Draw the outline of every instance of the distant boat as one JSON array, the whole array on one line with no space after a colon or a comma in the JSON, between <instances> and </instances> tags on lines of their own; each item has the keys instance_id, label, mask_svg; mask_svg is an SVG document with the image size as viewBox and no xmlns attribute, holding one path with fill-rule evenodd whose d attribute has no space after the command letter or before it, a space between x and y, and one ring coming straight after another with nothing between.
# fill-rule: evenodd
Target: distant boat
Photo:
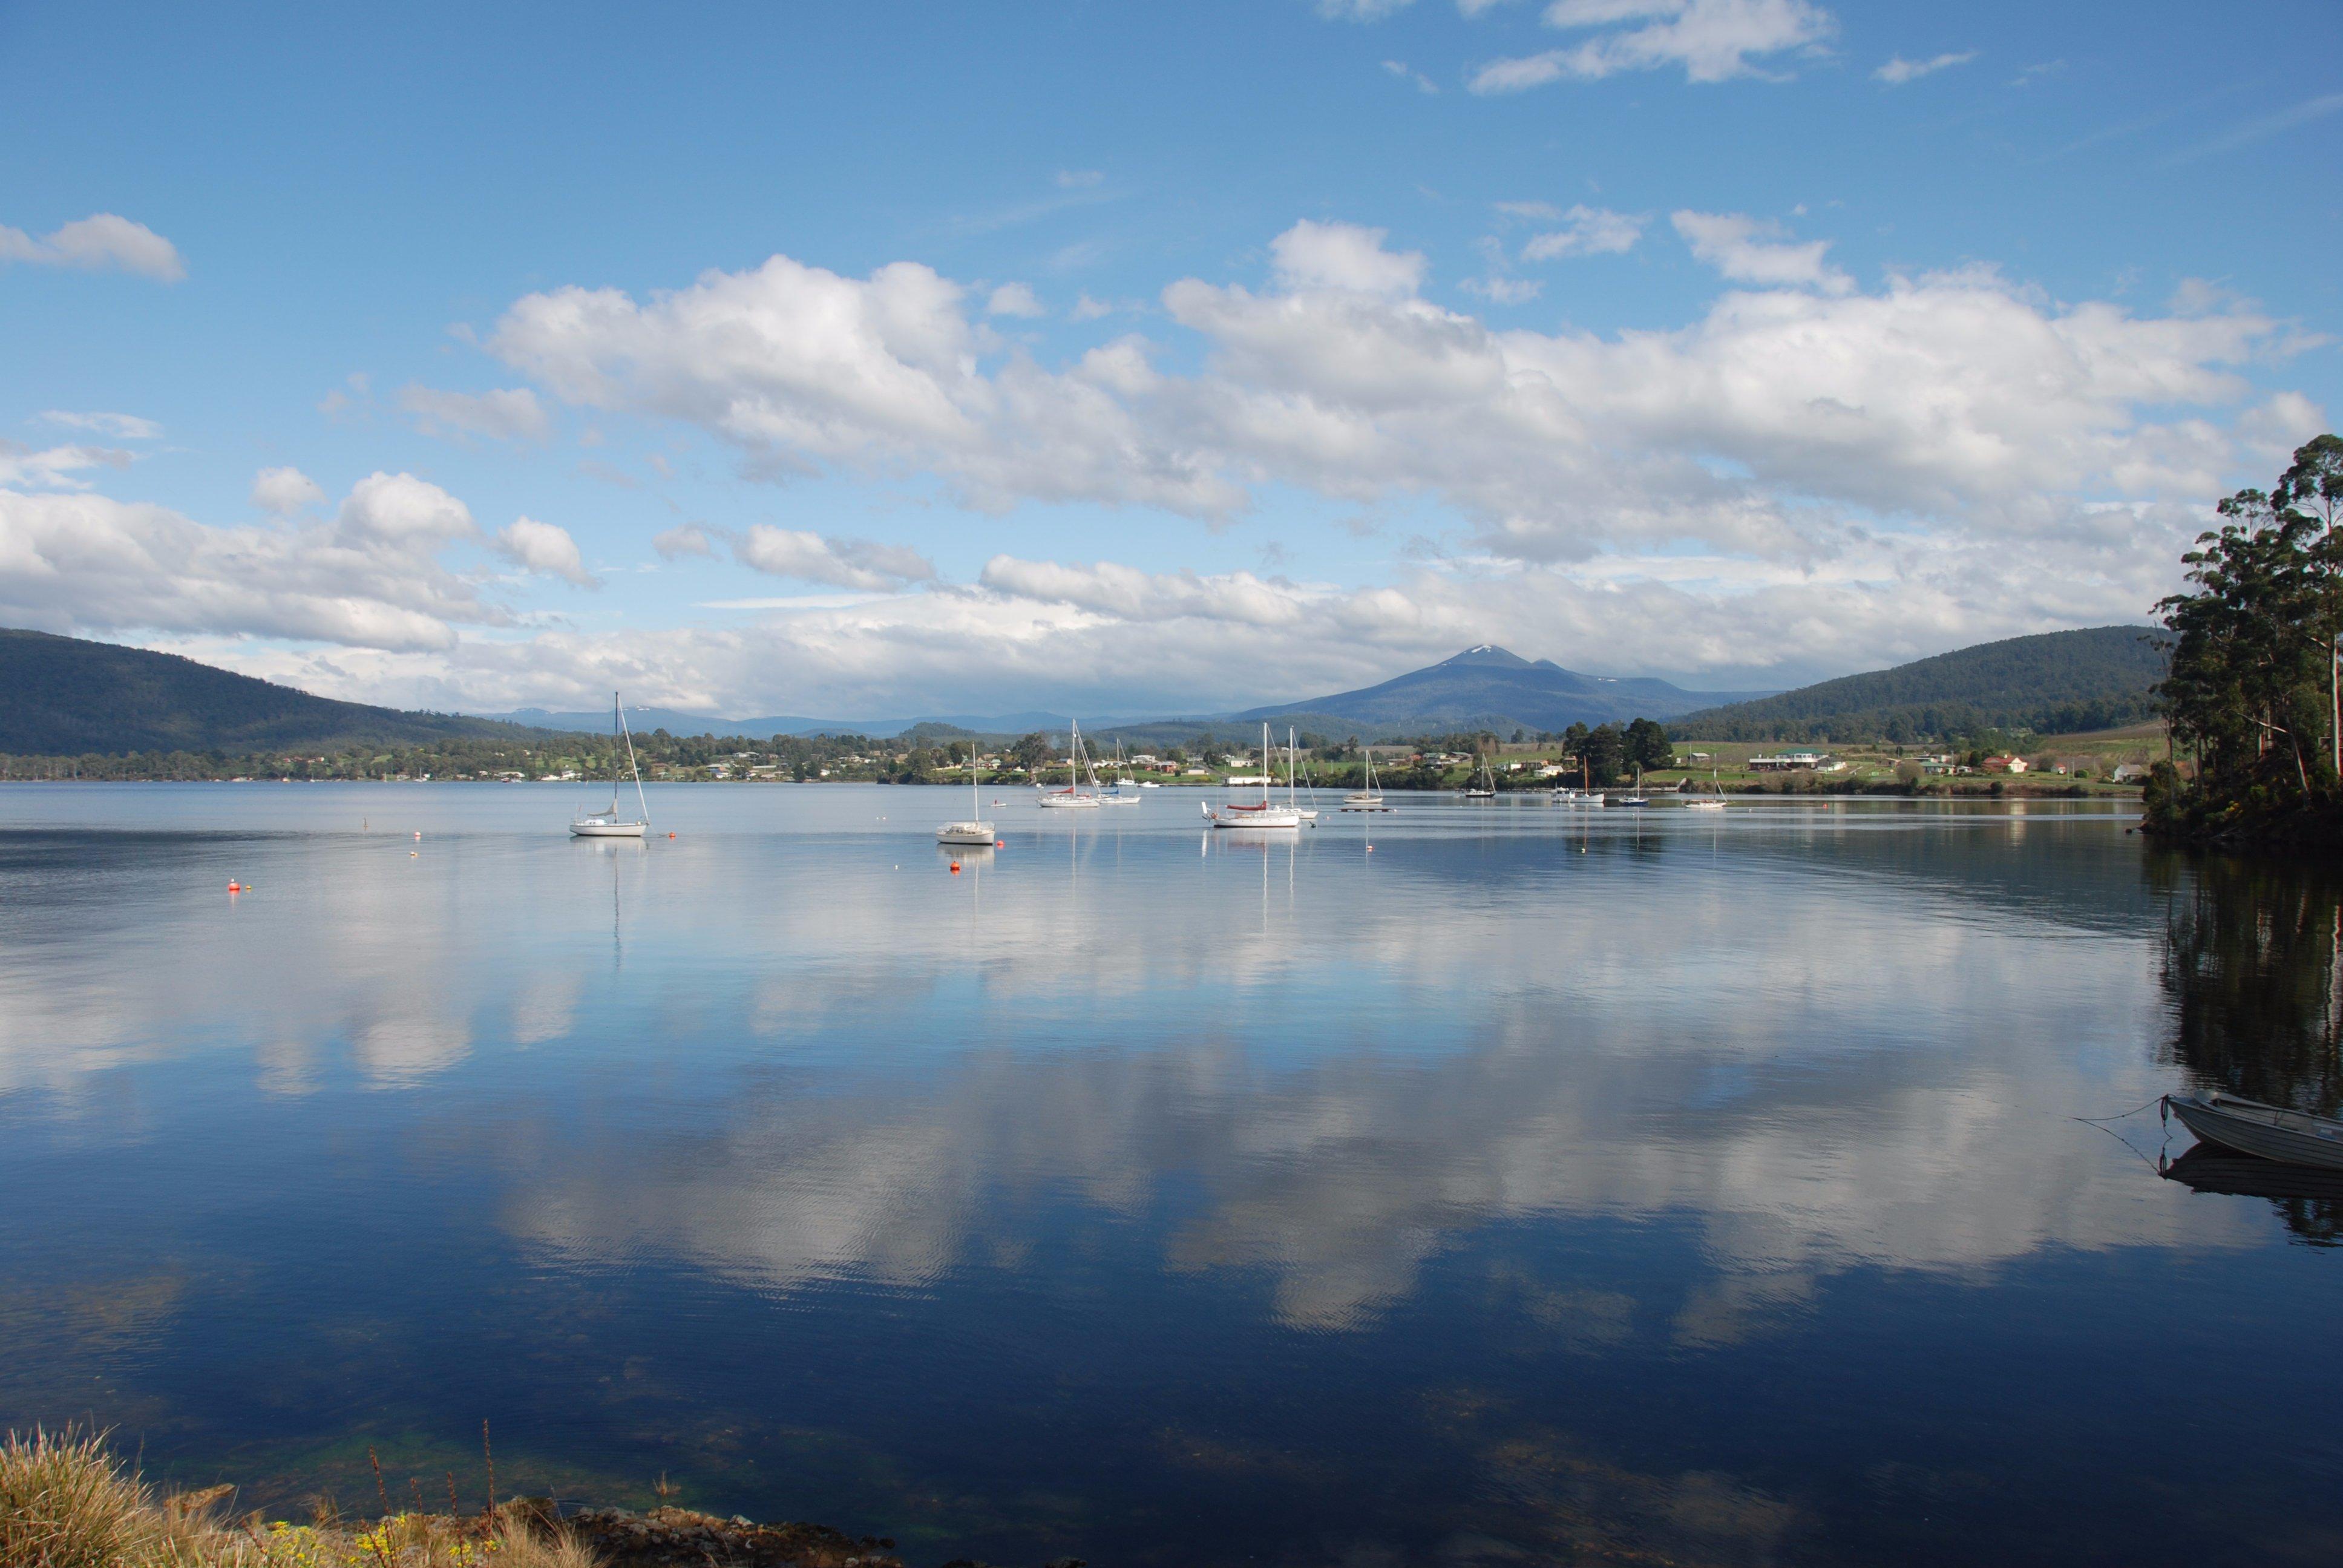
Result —
<instances>
[{"instance_id":1,"label":"distant boat","mask_svg":"<svg viewBox=\"0 0 2343 1568\"><path fill-rule=\"evenodd\" d=\"M1373 753L1371 745L1365 754L1366 773L1364 789L1345 795L1342 809L1348 811L1377 810L1389 809L1383 805L1384 797L1377 782L1373 766Z\"/></svg>"},{"instance_id":2,"label":"distant boat","mask_svg":"<svg viewBox=\"0 0 2343 1568\"><path fill-rule=\"evenodd\" d=\"M1700 810L1721 810L1725 809L1725 802L1713 769L1712 787L1716 792L1711 795L1696 797L1684 802L1685 809Z\"/></svg>"},{"instance_id":3,"label":"distant boat","mask_svg":"<svg viewBox=\"0 0 2343 1568\"><path fill-rule=\"evenodd\" d=\"M1609 803L1624 807L1647 807L1653 803L1643 792L1643 771L1639 764L1636 769L1634 793Z\"/></svg>"},{"instance_id":4,"label":"distant boat","mask_svg":"<svg viewBox=\"0 0 2343 1568\"><path fill-rule=\"evenodd\" d=\"M947 823L938 828L936 835L939 842L949 845L979 846L990 847L996 843L995 826L991 821L980 819L980 798L979 792L979 766L976 747L971 742L969 761L970 778L972 819Z\"/></svg>"},{"instance_id":5,"label":"distant boat","mask_svg":"<svg viewBox=\"0 0 2343 1568\"><path fill-rule=\"evenodd\" d=\"M1287 785L1289 808L1295 809L1300 819L1314 822L1319 813L1315 808L1314 785L1311 789L1312 807L1301 808L1296 797L1296 774L1299 759L1293 730L1289 728Z\"/></svg>"},{"instance_id":6,"label":"distant boat","mask_svg":"<svg viewBox=\"0 0 2343 1568\"><path fill-rule=\"evenodd\" d=\"M1044 789L1037 802L1043 808L1074 808L1095 809L1101 804L1095 775L1089 768L1077 723L1070 722L1070 784L1064 790ZM1090 791L1086 794L1081 788L1085 772L1089 773Z\"/></svg>"},{"instance_id":7,"label":"distant boat","mask_svg":"<svg viewBox=\"0 0 2343 1568\"><path fill-rule=\"evenodd\" d=\"M614 739L623 739L627 760L638 792L639 817L631 820L619 816L618 798L621 778L617 766L617 748L614 751L611 805L605 811L585 814L573 819L568 828L572 836L586 838L645 838L649 823L629 730L625 723L619 694L614 691Z\"/></svg>"},{"instance_id":8,"label":"distant boat","mask_svg":"<svg viewBox=\"0 0 2343 1568\"><path fill-rule=\"evenodd\" d=\"M1115 785L1099 794L1099 804L1116 806L1134 806L1140 803L1141 797L1136 793L1136 787L1126 781L1126 769L1122 759L1121 743L1118 739L1113 765L1116 778Z\"/></svg>"},{"instance_id":9,"label":"distant boat","mask_svg":"<svg viewBox=\"0 0 2343 1568\"><path fill-rule=\"evenodd\" d=\"M2198 1140L2237 1151L2289 1164L2343 1171L2343 1121L2216 1091L2203 1095L2166 1095L2164 1112L2177 1117Z\"/></svg>"},{"instance_id":10,"label":"distant boat","mask_svg":"<svg viewBox=\"0 0 2343 1568\"><path fill-rule=\"evenodd\" d=\"M1465 799L1493 799L1497 792L1493 772L1483 758L1473 779L1462 792ZM1484 778L1487 781L1485 787L1479 781Z\"/></svg>"},{"instance_id":11,"label":"distant boat","mask_svg":"<svg viewBox=\"0 0 2343 1568\"><path fill-rule=\"evenodd\" d=\"M1278 806L1272 802L1269 759L1271 754L1268 725L1263 724L1262 746L1262 769L1260 777L1262 794L1259 803L1225 803L1217 809L1206 804L1202 809L1213 828L1299 829L1302 819L1297 809Z\"/></svg>"}]
</instances>

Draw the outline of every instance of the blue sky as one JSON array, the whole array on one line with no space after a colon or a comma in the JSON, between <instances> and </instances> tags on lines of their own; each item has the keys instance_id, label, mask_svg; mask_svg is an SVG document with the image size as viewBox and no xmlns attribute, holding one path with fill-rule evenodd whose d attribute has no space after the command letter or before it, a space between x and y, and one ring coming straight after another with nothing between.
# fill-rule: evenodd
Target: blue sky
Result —
<instances>
[{"instance_id":1,"label":"blue sky","mask_svg":"<svg viewBox=\"0 0 2343 1568\"><path fill-rule=\"evenodd\" d=\"M2270 477L2337 407L2340 12L2331 5L1915 7L1790 0L1255 0L1254 5L709 8L686 18L613 9L0 7L0 621L148 644L360 699L481 709L589 702L597 691L726 713L1193 709L1302 696L1383 678L1485 639L1582 668L1721 688L1782 685L2023 632L2144 618L2215 498Z\"/></svg>"}]
</instances>

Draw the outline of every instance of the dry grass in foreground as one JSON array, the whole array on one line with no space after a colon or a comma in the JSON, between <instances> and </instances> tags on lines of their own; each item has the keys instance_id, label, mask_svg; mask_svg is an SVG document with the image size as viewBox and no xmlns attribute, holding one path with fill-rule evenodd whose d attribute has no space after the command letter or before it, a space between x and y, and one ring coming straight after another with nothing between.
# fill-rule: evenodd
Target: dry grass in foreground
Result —
<instances>
[{"instance_id":1,"label":"dry grass in foreground","mask_svg":"<svg viewBox=\"0 0 2343 1568\"><path fill-rule=\"evenodd\" d=\"M573 1533L519 1504L466 1517L408 1513L355 1523L327 1517L307 1524L219 1517L230 1488L161 1497L114 1457L100 1435L35 1431L28 1436L10 1432L0 1445L0 1568L597 1568L597 1557Z\"/></svg>"}]
</instances>

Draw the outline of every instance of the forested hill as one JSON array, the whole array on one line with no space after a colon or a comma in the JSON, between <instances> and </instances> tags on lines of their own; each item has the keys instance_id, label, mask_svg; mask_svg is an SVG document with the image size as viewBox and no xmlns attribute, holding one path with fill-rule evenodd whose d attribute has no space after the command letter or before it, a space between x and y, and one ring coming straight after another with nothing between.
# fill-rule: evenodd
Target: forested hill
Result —
<instances>
[{"instance_id":1,"label":"forested hill","mask_svg":"<svg viewBox=\"0 0 2343 1568\"><path fill-rule=\"evenodd\" d=\"M1878 671L1841 678L1758 700L1699 710L1670 722L1671 732L1681 737L1722 740L1906 741L1963 736L1988 729L2025 729L2047 735L2105 729L2146 721L2156 712L2152 689L2164 676L2165 661L2147 626L2115 626L2018 638L1979 645Z\"/></svg>"},{"instance_id":2,"label":"forested hill","mask_svg":"<svg viewBox=\"0 0 2343 1568\"><path fill-rule=\"evenodd\" d=\"M396 710L329 699L166 654L34 631L0 628L0 753L57 756L162 751L245 753L287 748L327 750L350 745L529 735L515 727L475 719Z\"/></svg>"}]
</instances>

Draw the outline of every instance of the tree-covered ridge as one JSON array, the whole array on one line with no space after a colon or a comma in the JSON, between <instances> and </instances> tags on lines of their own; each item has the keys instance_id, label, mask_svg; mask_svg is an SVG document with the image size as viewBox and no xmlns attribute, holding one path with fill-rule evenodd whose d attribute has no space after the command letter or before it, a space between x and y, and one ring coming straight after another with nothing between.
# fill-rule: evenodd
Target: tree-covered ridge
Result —
<instances>
[{"instance_id":1,"label":"tree-covered ridge","mask_svg":"<svg viewBox=\"0 0 2343 1568\"><path fill-rule=\"evenodd\" d=\"M513 726L456 716L399 711L326 699L172 655L28 630L0 628L0 752L56 756L184 751L251 752L290 746L318 752L360 744L425 743L470 737L486 739L522 734Z\"/></svg>"},{"instance_id":2,"label":"tree-covered ridge","mask_svg":"<svg viewBox=\"0 0 2343 1568\"><path fill-rule=\"evenodd\" d=\"M2165 659L2152 628L2115 626L2016 638L1975 646L1886 669L1833 679L1766 699L1691 713L1670 724L1676 734L1715 740L1847 741L1875 739L1902 743L1999 730L2056 734L2110 729L2147 720L2156 713L2156 685L2165 675Z\"/></svg>"},{"instance_id":3,"label":"tree-covered ridge","mask_svg":"<svg viewBox=\"0 0 2343 1568\"><path fill-rule=\"evenodd\" d=\"M2172 638L2171 668L2159 694L2176 749L2189 767L2162 767L2148 791L2148 827L2185 838L2296 839L2343 844L2343 441L2330 433L2303 446L2272 490L2243 489L2219 503L2223 527L2205 534L2184 558L2191 588L2159 604Z\"/></svg>"}]
</instances>

